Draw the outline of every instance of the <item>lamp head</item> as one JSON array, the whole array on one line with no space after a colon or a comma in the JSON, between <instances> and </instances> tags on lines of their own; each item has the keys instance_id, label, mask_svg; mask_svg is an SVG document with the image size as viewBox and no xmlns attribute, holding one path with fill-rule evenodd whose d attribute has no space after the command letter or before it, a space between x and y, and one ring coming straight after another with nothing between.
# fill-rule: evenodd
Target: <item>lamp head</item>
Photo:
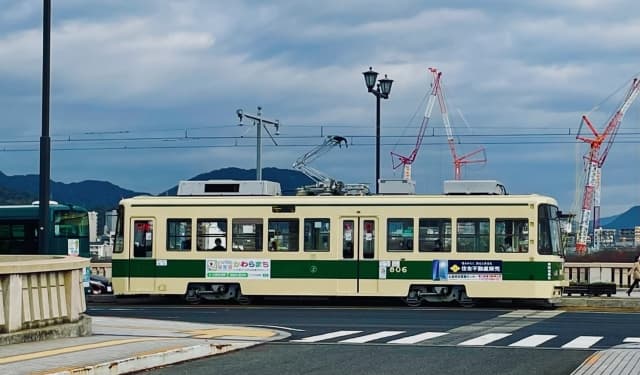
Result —
<instances>
[{"instance_id":1,"label":"lamp head","mask_svg":"<svg viewBox=\"0 0 640 375\"><path fill-rule=\"evenodd\" d=\"M239 121L239 126L242 126L243 124L243 118L244 116L243 111L242 109L238 109L237 108L236 113L238 117L240 122Z\"/></svg>"},{"instance_id":2,"label":"lamp head","mask_svg":"<svg viewBox=\"0 0 640 375\"><path fill-rule=\"evenodd\" d=\"M375 85L378 73L372 70L372 66L371 68L370 66L369 71L362 72L365 80L365 85L370 93L373 89Z\"/></svg>"}]
</instances>

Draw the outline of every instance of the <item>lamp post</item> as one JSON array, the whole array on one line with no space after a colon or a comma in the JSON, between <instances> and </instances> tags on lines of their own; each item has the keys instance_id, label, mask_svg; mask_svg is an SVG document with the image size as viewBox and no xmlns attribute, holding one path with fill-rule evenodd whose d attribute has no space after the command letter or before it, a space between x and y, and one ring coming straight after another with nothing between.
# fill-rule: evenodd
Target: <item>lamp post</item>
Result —
<instances>
[{"instance_id":1,"label":"lamp post","mask_svg":"<svg viewBox=\"0 0 640 375\"><path fill-rule=\"evenodd\" d=\"M393 80L387 78L387 74L383 79L378 80L376 89L375 87L378 73L372 70L371 66L368 71L363 72L366 86L369 92L376 96L376 180L375 184L376 188L376 194L379 193L380 169L380 98L388 99L393 81Z\"/></svg>"},{"instance_id":2,"label":"lamp post","mask_svg":"<svg viewBox=\"0 0 640 375\"><path fill-rule=\"evenodd\" d=\"M51 229L49 218L50 178L50 145L49 126L50 104L50 41L51 19L51 0L43 0L43 53L42 86L42 133L40 139L40 161L39 184L39 223L38 230L39 252L43 255L49 251L49 237Z\"/></svg>"}]
</instances>

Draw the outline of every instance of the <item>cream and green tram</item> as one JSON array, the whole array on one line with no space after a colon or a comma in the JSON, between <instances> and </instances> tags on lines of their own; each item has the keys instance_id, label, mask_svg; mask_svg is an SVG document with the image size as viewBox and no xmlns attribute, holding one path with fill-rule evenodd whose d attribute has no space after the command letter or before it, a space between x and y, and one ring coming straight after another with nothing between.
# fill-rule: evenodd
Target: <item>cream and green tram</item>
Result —
<instances>
[{"instance_id":1,"label":"cream and green tram","mask_svg":"<svg viewBox=\"0 0 640 375\"><path fill-rule=\"evenodd\" d=\"M411 306L426 302L458 301L463 304L479 299L536 299L554 303L560 298L563 285L563 259L557 203L553 198L537 195L368 195L364 196L172 196L160 197L142 196L122 200L119 207L112 268L114 290L117 295L147 294L184 295L188 301L211 300L236 300L244 303L252 296L356 296L401 297Z\"/></svg>"}]
</instances>

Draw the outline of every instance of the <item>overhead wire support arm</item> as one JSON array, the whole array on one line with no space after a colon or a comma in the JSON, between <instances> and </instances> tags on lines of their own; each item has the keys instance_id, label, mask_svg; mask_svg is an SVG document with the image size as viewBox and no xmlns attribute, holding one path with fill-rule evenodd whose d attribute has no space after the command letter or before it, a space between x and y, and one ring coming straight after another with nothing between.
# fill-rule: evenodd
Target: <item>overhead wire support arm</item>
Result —
<instances>
[{"instance_id":1,"label":"overhead wire support arm","mask_svg":"<svg viewBox=\"0 0 640 375\"><path fill-rule=\"evenodd\" d=\"M278 145L266 126L267 125L272 125L275 129L275 136L279 135L280 124L278 120L271 120L263 118L261 113L262 107L258 106L258 110L257 115L246 114L242 109L239 109L235 112L239 119L239 125L242 126L244 117L253 120L253 125L255 125L257 134L256 137L256 180L262 180L261 153L262 155L262 129L263 127L275 145Z\"/></svg>"}]
</instances>

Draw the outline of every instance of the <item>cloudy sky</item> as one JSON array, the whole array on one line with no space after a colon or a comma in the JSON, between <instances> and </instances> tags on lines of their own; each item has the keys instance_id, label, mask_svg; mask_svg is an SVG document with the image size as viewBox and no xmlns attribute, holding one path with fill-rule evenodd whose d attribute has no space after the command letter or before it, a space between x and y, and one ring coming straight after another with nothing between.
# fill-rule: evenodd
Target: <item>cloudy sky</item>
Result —
<instances>
[{"instance_id":1,"label":"cloudy sky","mask_svg":"<svg viewBox=\"0 0 640 375\"><path fill-rule=\"evenodd\" d=\"M512 193L538 193L556 196L563 210L570 210L577 198L586 146L576 140L582 114L586 112L601 131L640 69L640 2L629 0L609 0L605 5L597 0L475 1L366 0L284 1L54 0L52 26L51 178L56 181L108 180L124 188L156 194L198 174L225 167L256 168L255 127L239 127L235 112L238 107L253 115L261 105L264 117L282 122L276 145L264 139L263 166L287 168L301 155L322 142L325 135L342 135L350 142L349 148L335 149L313 162L312 166L345 182L373 182L375 177L375 97L367 93L361 73L370 67L394 80L390 99L382 101L382 178L401 178L401 169L393 170L390 152L408 155L413 150L431 83L428 67L441 69L459 155L484 146L488 160L486 165L469 165L462 170L466 179L500 179ZM0 0L0 110L1 118L0 172L10 175L39 173L38 143L41 129L42 0ZM640 100L628 110L603 171L602 216L620 213L640 201ZM419 193L441 193L443 180L453 178L453 167L440 112L436 106L412 172Z\"/></svg>"}]
</instances>

